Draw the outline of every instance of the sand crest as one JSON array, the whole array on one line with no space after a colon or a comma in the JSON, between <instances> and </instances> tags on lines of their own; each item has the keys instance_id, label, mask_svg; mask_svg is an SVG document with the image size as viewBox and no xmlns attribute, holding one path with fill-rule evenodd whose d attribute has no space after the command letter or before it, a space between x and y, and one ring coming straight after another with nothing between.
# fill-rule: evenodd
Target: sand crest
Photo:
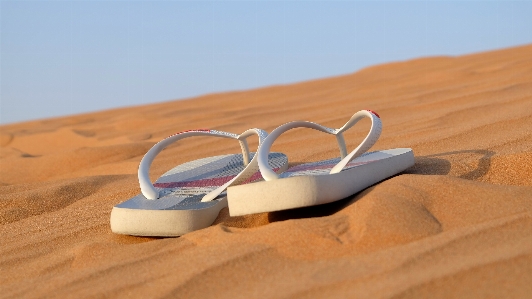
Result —
<instances>
[{"instance_id":1,"label":"sand crest","mask_svg":"<svg viewBox=\"0 0 532 299\"><path fill-rule=\"evenodd\" d=\"M371 67L350 75L241 92L209 95L192 99L0 126L0 294L1 298L79 297L278 298L487 298L529 298L532 293L532 92L532 45L457 57L426 58ZM290 120L308 120L339 128L356 110L371 109L380 113L385 128L374 149L412 147L416 155L416 165L405 172L338 202L322 206L231 218L224 209L213 226L176 238L144 238L114 235L108 226L111 207L139 193L136 171L142 155L157 141L176 132L197 128L213 128L238 133L255 126L269 131ZM207 156L238 152L239 145L230 140L198 138L171 146L157 157L150 174L154 179L176 164ZM292 164L337 156L335 138L310 130L294 130L282 136L272 149L287 153ZM368 120L346 134L347 147L354 148L366 134Z\"/></svg>"}]
</instances>

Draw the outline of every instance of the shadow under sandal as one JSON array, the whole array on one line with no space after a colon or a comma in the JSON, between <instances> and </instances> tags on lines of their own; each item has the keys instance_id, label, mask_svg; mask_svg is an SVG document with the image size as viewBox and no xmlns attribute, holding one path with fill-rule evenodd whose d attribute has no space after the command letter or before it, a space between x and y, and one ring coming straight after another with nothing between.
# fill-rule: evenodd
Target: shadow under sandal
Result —
<instances>
[{"instance_id":1,"label":"shadow under sandal","mask_svg":"<svg viewBox=\"0 0 532 299\"><path fill-rule=\"evenodd\" d=\"M141 190L141 194L117 205L112 210L110 220L111 228L114 233L143 236L179 236L189 232L210 226L214 221L222 208L227 206L226 188L233 185L250 183L262 179L258 165L258 155L249 152L246 138L254 134L259 135L259 146L265 139L267 134L264 130L256 129L250 129L239 135L215 130L194 130L182 132L171 136L157 143L146 153L139 165L138 176ZM210 157L196 160L182 164L165 173L153 185L149 178L149 169L154 159L165 147L179 140L194 136L210 136L235 139L239 141L242 149L242 154L233 154ZM287 157L280 153L271 153L265 158L268 166L279 173L287 169Z\"/></svg>"},{"instance_id":2,"label":"shadow under sandal","mask_svg":"<svg viewBox=\"0 0 532 299\"><path fill-rule=\"evenodd\" d=\"M259 149L258 160L260 171L265 181L244 185L229 187L227 191L230 215L234 216L291 209L328 203L342 199L354 194L378 182L396 174L414 165L414 155L411 148L399 148L365 153L373 146L380 136L382 128L380 117L374 112L370 110L362 110L353 115L347 123L339 129L332 129L312 122L298 121L287 123L277 128L264 140ZM283 133L291 129L300 127L310 128L336 136L340 151L340 158L326 160L298 165L278 175L268 163L270 149L275 140ZM350 128L364 117L370 118L372 122L370 132L358 147L348 154L342 133Z\"/></svg>"}]
</instances>

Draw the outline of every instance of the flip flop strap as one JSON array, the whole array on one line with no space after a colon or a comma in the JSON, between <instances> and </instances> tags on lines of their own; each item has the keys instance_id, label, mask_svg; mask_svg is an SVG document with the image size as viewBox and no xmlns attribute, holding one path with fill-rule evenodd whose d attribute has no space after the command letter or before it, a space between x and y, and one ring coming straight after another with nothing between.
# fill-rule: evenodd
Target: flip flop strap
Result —
<instances>
[{"instance_id":1,"label":"flip flop strap","mask_svg":"<svg viewBox=\"0 0 532 299\"><path fill-rule=\"evenodd\" d=\"M152 163L156 156L165 148L171 144L185 138L196 136L210 136L235 139L239 141L242 150L243 160L243 164L246 166L243 171L230 181L228 183L234 182L235 184L246 179L253 174L246 170L249 168L258 168L256 154L250 162L249 155L249 150L246 138L254 134L259 135L259 146L267 136L267 133L261 129L253 128L255 129L250 129L239 135L221 131L204 129L184 131L170 136L158 142L145 154L140 163L138 171L138 176L141 192L145 198L154 200L159 198L159 192L153 185L149 177L149 171ZM212 193L216 192L220 187L206 195L211 195L212 200L225 190L226 187L213 197ZM241 176L247 176L244 178Z\"/></svg>"},{"instance_id":2,"label":"flip flop strap","mask_svg":"<svg viewBox=\"0 0 532 299\"><path fill-rule=\"evenodd\" d=\"M334 166L330 172L331 174L340 172L349 162L363 154L373 146L380 136L382 129L382 123L378 114L370 110L361 110L354 114L351 118L345 125L338 129L329 128L316 123L305 121L293 121L280 126L270 133L260 146L258 157L258 163L261 174L266 181L278 179L279 177L271 168L268 163L268 157L271 147L276 139L282 134L288 130L300 127L304 127L313 129L336 136L340 151L341 161ZM370 118L372 122L370 131L366 137L357 148L348 154L346 148L345 141L342 133L353 126L364 117Z\"/></svg>"}]
</instances>

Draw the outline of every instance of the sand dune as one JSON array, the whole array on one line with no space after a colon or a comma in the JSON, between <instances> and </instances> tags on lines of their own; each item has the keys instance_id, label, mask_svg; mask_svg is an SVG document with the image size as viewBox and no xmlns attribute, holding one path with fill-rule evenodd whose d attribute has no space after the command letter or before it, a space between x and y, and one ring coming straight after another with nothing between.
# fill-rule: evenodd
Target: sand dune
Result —
<instances>
[{"instance_id":1,"label":"sand dune","mask_svg":"<svg viewBox=\"0 0 532 299\"><path fill-rule=\"evenodd\" d=\"M209 95L192 99L0 126L0 298L78 297L279 298L453 298L530 298L532 275L532 45L465 56L425 58L371 67L350 75L246 91ZM270 131L282 123L297 119L314 121L331 127L340 127L356 110L371 109L380 113L385 128L374 149L412 147L416 155L415 167L336 203L302 209L230 218L224 209L213 226L178 238L144 238L114 235L108 226L111 207L139 193L136 171L142 155L158 140L179 131L197 128L219 129L239 133L253 126ZM292 164L337 156L335 138L310 130L294 130L282 136L272 149L287 153ZM150 173L154 179L176 164L203 157L240 151L235 141L198 138L171 146L157 158ZM358 145L369 127L369 120L345 134L349 149Z\"/></svg>"}]
</instances>

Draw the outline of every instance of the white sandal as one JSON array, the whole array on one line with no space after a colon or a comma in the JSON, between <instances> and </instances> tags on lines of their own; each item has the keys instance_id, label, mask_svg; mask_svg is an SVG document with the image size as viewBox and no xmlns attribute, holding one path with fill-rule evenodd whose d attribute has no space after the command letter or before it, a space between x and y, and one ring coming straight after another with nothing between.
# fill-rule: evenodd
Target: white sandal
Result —
<instances>
[{"instance_id":1,"label":"white sandal","mask_svg":"<svg viewBox=\"0 0 532 299\"><path fill-rule=\"evenodd\" d=\"M210 226L214 221L222 208L227 206L226 188L235 185L248 183L262 179L258 170L257 155L249 152L246 138L254 134L259 135L259 147L268 134L264 131L259 129L250 129L239 135L215 130L194 130L178 133L160 141L149 150L140 162L138 176L142 194L136 196L115 206L112 211L110 219L112 232L120 234L147 236L179 236L189 232ZM242 154L224 155L200 159L182 164L165 173L153 185L149 178L149 169L154 158L168 145L182 139L194 136L211 136L236 139L241 144ZM276 171L281 172L287 169L287 157L280 153L270 153L265 159L267 164Z\"/></svg>"},{"instance_id":2,"label":"white sandal","mask_svg":"<svg viewBox=\"0 0 532 299\"><path fill-rule=\"evenodd\" d=\"M258 160L261 174L266 181L249 184L229 187L227 192L230 215L234 216L312 206L336 201L347 197L400 172L414 165L414 155L412 149L406 148L401 148L364 153L372 147L379 137L382 129L382 125L379 115L370 110L363 110L354 114L346 124L339 129L332 129L312 122L296 121L284 124L272 131L259 147ZM340 151L341 158L332 159L304 164L293 167L278 175L267 162L271 146L282 133L297 127L303 127L310 128L336 136ZM364 117L369 117L372 121L370 132L358 147L348 154L342 133L350 128Z\"/></svg>"}]
</instances>

